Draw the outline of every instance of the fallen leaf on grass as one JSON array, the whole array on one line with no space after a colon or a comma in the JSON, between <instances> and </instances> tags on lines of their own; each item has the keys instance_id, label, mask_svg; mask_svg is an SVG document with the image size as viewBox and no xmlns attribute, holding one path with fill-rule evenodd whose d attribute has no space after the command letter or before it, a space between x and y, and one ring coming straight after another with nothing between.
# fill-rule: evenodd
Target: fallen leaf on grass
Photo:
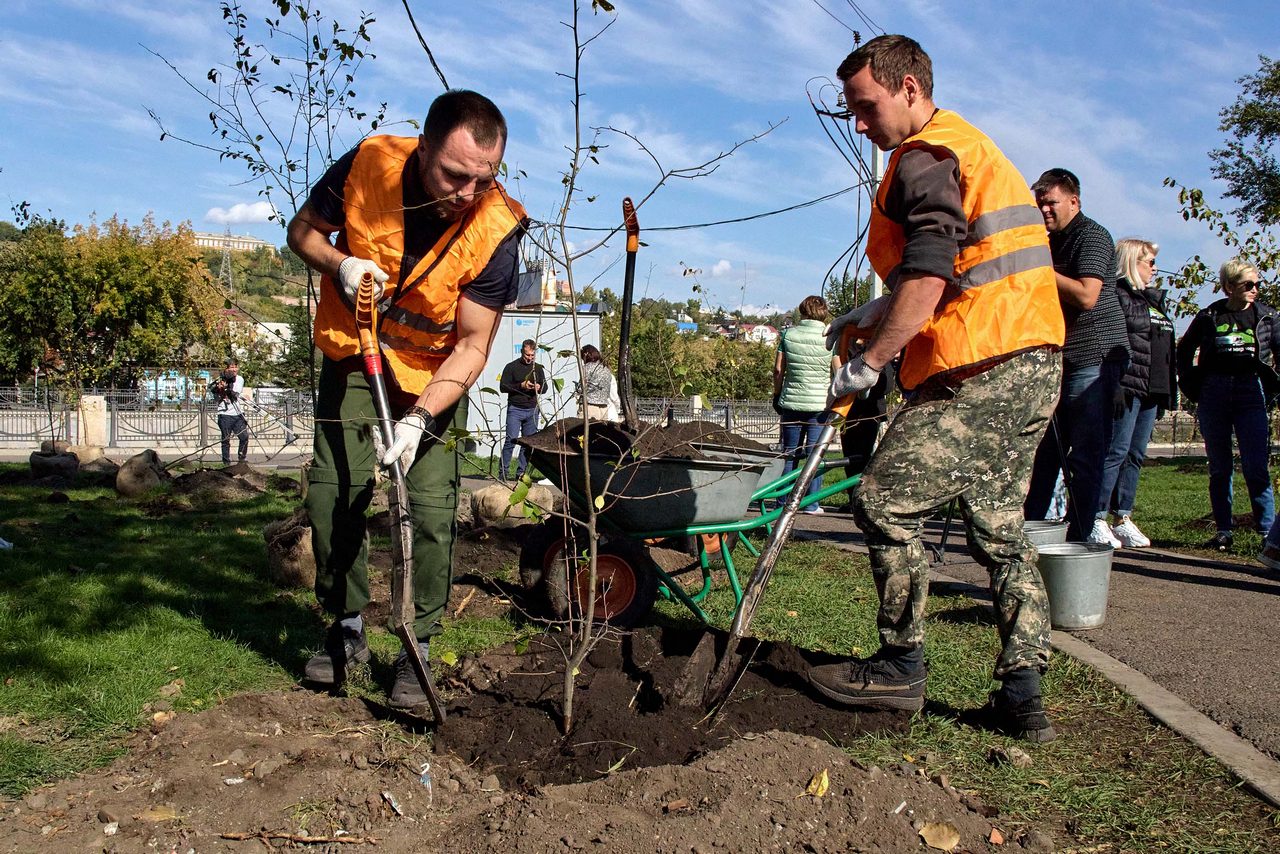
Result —
<instances>
[{"instance_id":1,"label":"fallen leaf on grass","mask_svg":"<svg viewBox=\"0 0 1280 854\"><path fill-rule=\"evenodd\" d=\"M823 770L812 777L806 788L804 795L806 795L818 798L825 796L829 788L829 776L827 768Z\"/></svg>"},{"instance_id":2,"label":"fallen leaf on grass","mask_svg":"<svg viewBox=\"0 0 1280 854\"><path fill-rule=\"evenodd\" d=\"M181 694L186 681L180 677L163 686L158 690L158 694L162 697L175 697Z\"/></svg>"},{"instance_id":3,"label":"fallen leaf on grass","mask_svg":"<svg viewBox=\"0 0 1280 854\"><path fill-rule=\"evenodd\" d=\"M792 618L798 617L798 611L793 610L789 610L786 612L786 616Z\"/></svg>"},{"instance_id":4,"label":"fallen leaf on grass","mask_svg":"<svg viewBox=\"0 0 1280 854\"><path fill-rule=\"evenodd\" d=\"M177 819L177 813L176 808L170 805L160 805L150 807L136 817L138 820L150 822L158 822L171 821Z\"/></svg>"},{"instance_id":5,"label":"fallen leaf on grass","mask_svg":"<svg viewBox=\"0 0 1280 854\"><path fill-rule=\"evenodd\" d=\"M440 655L440 661L446 665L451 667L456 665L458 661L458 657L456 653L450 650L451 651L446 651Z\"/></svg>"},{"instance_id":6,"label":"fallen leaf on grass","mask_svg":"<svg viewBox=\"0 0 1280 854\"><path fill-rule=\"evenodd\" d=\"M176 713L172 711L160 711L152 714L152 721L154 725L162 726L172 720L176 715Z\"/></svg>"},{"instance_id":7,"label":"fallen leaf on grass","mask_svg":"<svg viewBox=\"0 0 1280 854\"><path fill-rule=\"evenodd\" d=\"M960 834L952 824L945 822L928 822L920 829L919 835L929 847L950 852L960 843Z\"/></svg>"}]
</instances>

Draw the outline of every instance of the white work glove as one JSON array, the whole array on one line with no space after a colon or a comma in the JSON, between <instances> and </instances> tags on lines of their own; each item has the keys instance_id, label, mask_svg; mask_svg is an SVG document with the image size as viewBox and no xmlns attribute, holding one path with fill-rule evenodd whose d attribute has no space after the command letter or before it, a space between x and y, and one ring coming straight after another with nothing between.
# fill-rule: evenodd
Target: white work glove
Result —
<instances>
[{"instance_id":1,"label":"white work glove","mask_svg":"<svg viewBox=\"0 0 1280 854\"><path fill-rule=\"evenodd\" d=\"M373 299L375 303L380 300L384 292L384 284L390 277L374 263L368 260L349 256L340 263L338 270L338 277L340 284L350 301L354 303L363 275L367 272L372 274L374 282L374 292Z\"/></svg>"},{"instance_id":2,"label":"white work glove","mask_svg":"<svg viewBox=\"0 0 1280 854\"><path fill-rule=\"evenodd\" d=\"M826 346L828 350L834 351L838 345L843 328L851 324L856 328L870 329L878 325L888 306L889 294L885 294L862 305L833 320L826 330Z\"/></svg>"},{"instance_id":3,"label":"white work glove","mask_svg":"<svg viewBox=\"0 0 1280 854\"><path fill-rule=\"evenodd\" d=\"M879 380L881 373L881 369L875 369L866 364L862 354L858 354L840 368L834 375L829 392L832 398L837 399L864 391L874 386Z\"/></svg>"},{"instance_id":4,"label":"white work glove","mask_svg":"<svg viewBox=\"0 0 1280 854\"><path fill-rule=\"evenodd\" d=\"M434 419L417 411L410 411L395 425L392 445L382 455L381 464L386 467L392 466L397 459L402 459L402 470L407 471L414 459L425 434L433 435L436 428Z\"/></svg>"}]
</instances>

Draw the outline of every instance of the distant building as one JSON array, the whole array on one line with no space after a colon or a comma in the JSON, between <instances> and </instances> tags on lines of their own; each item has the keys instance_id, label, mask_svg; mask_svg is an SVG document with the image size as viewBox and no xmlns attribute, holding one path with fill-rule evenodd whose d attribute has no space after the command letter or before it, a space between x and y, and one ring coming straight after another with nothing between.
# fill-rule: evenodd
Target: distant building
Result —
<instances>
[{"instance_id":1,"label":"distant building","mask_svg":"<svg viewBox=\"0 0 1280 854\"><path fill-rule=\"evenodd\" d=\"M779 334L775 327L765 324L748 324L744 323L739 326L739 339L757 343L771 345L776 344Z\"/></svg>"},{"instance_id":2,"label":"distant building","mask_svg":"<svg viewBox=\"0 0 1280 854\"><path fill-rule=\"evenodd\" d=\"M194 232L194 239L197 247L218 249L229 248L234 251L252 251L262 248L270 249L273 253L277 251L277 247L265 240L247 235L232 235L224 233Z\"/></svg>"}]
</instances>

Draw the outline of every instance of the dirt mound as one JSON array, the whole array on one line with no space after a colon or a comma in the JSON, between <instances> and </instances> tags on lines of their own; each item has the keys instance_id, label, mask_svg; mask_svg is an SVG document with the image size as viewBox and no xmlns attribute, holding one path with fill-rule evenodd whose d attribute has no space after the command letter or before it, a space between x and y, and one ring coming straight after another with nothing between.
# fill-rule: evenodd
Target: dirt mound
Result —
<instances>
[{"instance_id":1,"label":"dirt mound","mask_svg":"<svg viewBox=\"0 0 1280 854\"><path fill-rule=\"evenodd\" d=\"M262 487L253 483L241 473L232 473L228 470L205 469L182 475L173 480L173 488L175 492L191 496L193 500L201 502L231 502L245 500L261 493L264 489L266 481L262 477Z\"/></svg>"}]
</instances>

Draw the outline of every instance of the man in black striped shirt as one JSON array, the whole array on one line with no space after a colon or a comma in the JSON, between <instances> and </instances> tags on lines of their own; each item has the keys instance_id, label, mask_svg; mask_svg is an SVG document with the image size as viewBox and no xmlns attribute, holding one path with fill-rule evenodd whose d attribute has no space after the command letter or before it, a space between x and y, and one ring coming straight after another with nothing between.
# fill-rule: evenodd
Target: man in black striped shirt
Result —
<instances>
[{"instance_id":1,"label":"man in black striped shirt","mask_svg":"<svg viewBox=\"0 0 1280 854\"><path fill-rule=\"evenodd\" d=\"M1100 496L1101 471L1111 438L1114 403L1130 353L1124 315L1116 291L1117 269L1113 239L1107 230L1081 212L1079 179L1067 169L1050 169L1031 186L1047 228L1067 333L1063 351L1064 367L1061 397L1051 426L1037 451L1029 493L1024 506L1026 519L1043 520L1049 512L1056 480L1065 455L1069 491L1068 540L1094 541L1119 546L1110 530L1095 537L1095 511L1109 496Z\"/></svg>"}]
</instances>

